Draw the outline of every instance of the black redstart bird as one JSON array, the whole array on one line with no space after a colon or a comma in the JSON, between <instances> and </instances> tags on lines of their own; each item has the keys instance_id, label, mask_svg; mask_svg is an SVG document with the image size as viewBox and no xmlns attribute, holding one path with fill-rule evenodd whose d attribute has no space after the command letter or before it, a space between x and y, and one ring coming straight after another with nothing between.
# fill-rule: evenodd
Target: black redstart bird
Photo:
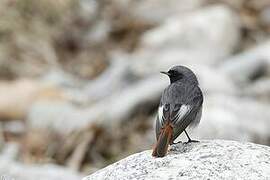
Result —
<instances>
[{"instance_id":1,"label":"black redstart bird","mask_svg":"<svg viewBox=\"0 0 270 180\"><path fill-rule=\"evenodd\" d=\"M196 126L200 121L202 112L203 96L201 89L199 87L198 81L195 75L189 68L182 66L175 66L167 72L160 72L169 76L170 80L170 84L164 91L162 95L158 111L158 115L156 121L156 134L157 142L153 150L152 155L156 157L162 157L166 155L167 151L169 145L176 143L172 142L184 131L188 139L187 143L192 142L198 142L190 138L186 131L186 127Z\"/></svg>"}]
</instances>

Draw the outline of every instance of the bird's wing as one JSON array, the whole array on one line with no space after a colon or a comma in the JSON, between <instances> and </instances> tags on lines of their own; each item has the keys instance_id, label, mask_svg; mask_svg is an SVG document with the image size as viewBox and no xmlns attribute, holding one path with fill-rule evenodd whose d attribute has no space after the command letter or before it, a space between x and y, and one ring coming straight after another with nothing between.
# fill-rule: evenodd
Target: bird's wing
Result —
<instances>
[{"instance_id":1,"label":"bird's wing","mask_svg":"<svg viewBox=\"0 0 270 180\"><path fill-rule=\"evenodd\" d=\"M167 120L169 119L174 126L176 126L180 124L182 124L182 119L183 119L189 114L192 109L192 106L187 104L177 104L175 105L173 110L170 111L170 109L166 107L170 107L170 105L169 104L165 104L161 106L159 106L157 119L156 122L156 138L158 138L160 130L164 125L166 121Z\"/></svg>"},{"instance_id":2,"label":"bird's wing","mask_svg":"<svg viewBox=\"0 0 270 180\"><path fill-rule=\"evenodd\" d=\"M173 140L175 140L191 123L196 120L196 117L199 112L200 114L201 106L202 108L203 98L202 93L200 89L198 88L194 94L194 96L187 101L186 104L182 104L182 105L177 114L179 114L173 122L173 129L174 131L173 136Z\"/></svg>"},{"instance_id":3,"label":"bird's wing","mask_svg":"<svg viewBox=\"0 0 270 180\"><path fill-rule=\"evenodd\" d=\"M173 134L173 140L174 140L194 121L195 121L197 114L199 113L202 106L203 100L203 96L201 91L199 87L197 85L196 87L192 87L182 92L180 90L177 96L178 97L185 97L184 99L178 98L175 97L175 94L171 93L165 93L167 92L165 89L164 97L161 102L158 110L158 114L156 122L156 138L158 138L162 127L164 127L165 122L169 119L171 123L173 126L174 133ZM186 92L185 95L181 93ZM181 99L178 102L177 99Z\"/></svg>"},{"instance_id":4,"label":"bird's wing","mask_svg":"<svg viewBox=\"0 0 270 180\"><path fill-rule=\"evenodd\" d=\"M167 103L166 104L162 104L159 106L157 119L156 122L156 138L158 139L159 134L160 130L165 124L168 119L172 124L174 124L180 123L179 121L185 117L186 115L190 113L192 107L190 105L182 104L175 104L173 107L171 104ZM172 110L170 110L170 107L172 107Z\"/></svg>"}]
</instances>

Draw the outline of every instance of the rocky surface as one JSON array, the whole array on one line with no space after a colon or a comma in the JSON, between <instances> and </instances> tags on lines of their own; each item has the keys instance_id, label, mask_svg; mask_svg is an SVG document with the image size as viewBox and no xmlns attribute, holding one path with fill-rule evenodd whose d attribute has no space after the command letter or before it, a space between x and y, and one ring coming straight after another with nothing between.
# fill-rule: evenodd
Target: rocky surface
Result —
<instances>
[{"instance_id":1,"label":"rocky surface","mask_svg":"<svg viewBox=\"0 0 270 180\"><path fill-rule=\"evenodd\" d=\"M121 179L126 180L135 179L139 180L148 179L154 180L155 179L168 179L172 180L177 179L270 179L270 147L250 143L242 143L233 141L215 140L211 141L207 141L201 141L200 143L182 144L173 145L170 149L167 155L163 158L155 158L151 156L151 150L146 151L132 155L103 169L102 169L83 179L84 180L107 179Z\"/></svg>"}]
</instances>

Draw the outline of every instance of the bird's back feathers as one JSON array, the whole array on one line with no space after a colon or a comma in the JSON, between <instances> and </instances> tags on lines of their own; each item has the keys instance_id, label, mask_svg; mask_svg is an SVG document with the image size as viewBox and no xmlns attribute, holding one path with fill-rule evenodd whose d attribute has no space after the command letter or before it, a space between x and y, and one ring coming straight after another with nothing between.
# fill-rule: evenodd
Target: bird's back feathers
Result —
<instances>
[{"instance_id":1,"label":"bird's back feathers","mask_svg":"<svg viewBox=\"0 0 270 180\"><path fill-rule=\"evenodd\" d=\"M160 133L160 129L164 126L165 122L163 121L167 118L164 117L165 112L170 114L170 120L173 126L174 131L173 136L175 140L185 129L190 124L192 124L199 121L200 117L196 117L201 108L203 100L202 92L198 86L194 84L190 84L179 82L169 85L163 92L158 113L156 128L156 132L157 140ZM166 112L166 106L170 106L168 107Z\"/></svg>"}]
</instances>

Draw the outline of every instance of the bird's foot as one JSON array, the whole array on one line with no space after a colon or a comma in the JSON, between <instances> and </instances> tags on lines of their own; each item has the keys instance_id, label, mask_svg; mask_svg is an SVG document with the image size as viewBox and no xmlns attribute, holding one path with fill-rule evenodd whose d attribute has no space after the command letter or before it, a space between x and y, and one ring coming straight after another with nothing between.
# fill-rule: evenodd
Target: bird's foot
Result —
<instances>
[{"instance_id":1,"label":"bird's foot","mask_svg":"<svg viewBox=\"0 0 270 180\"><path fill-rule=\"evenodd\" d=\"M195 143L201 142L197 140L193 140L189 139L186 143L185 141L184 144Z\"/></svg>"}]
</instances>

